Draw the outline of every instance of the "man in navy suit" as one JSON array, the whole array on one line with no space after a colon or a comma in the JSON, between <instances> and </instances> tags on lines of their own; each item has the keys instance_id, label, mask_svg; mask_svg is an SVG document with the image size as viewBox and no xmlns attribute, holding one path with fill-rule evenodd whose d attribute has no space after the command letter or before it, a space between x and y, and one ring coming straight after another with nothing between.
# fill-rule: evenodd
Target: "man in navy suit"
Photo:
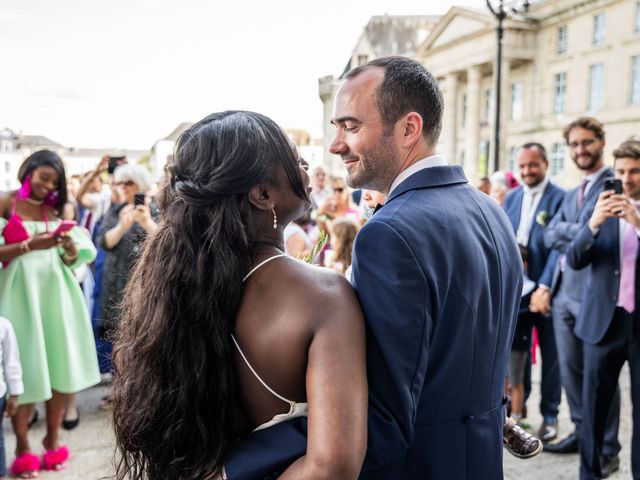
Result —
<instances>
[{"instance_id":1,"label":"man in navy suit","mask_svg":"<svg viewBox=\"0 0 640 480\"><path fill-rule=\"evenodd\" d=\"M522 264L512 228L504 212L493 200L470 186L460 166L451 166L434 152L442 124L443 99L435 78L419 63L403 57L385 57L349 72L336 97L334 123L337 132L329 150L342 158L348 173L346 182L353 188L367 188L389 194L386 202L361 229L355 242L351 279L366 316L369 399L368 451L360 478L365 480L390 479L412 480L474 478L502 478L503 385L522 286ZM253 435L253 443L242 446L248 452L257 445L278 445L274 456L299 444L292 440L292 421ZM253 461L250 455L234 455L225 465L228 477L233 480L235 467L243 461Z\"/></svg>"},{"instance_id":2,"label":"man in navy suit","mask_svg":"<svg viewBox=\"0 0 640 480\"><path fill-rule=\"evenodd\" d=\"M557 253L552 253L544 244L543 236L544 229L559 209L565 194L564 190L551 183L547 176L548 162L545 148L540 143L527 143L518 151L517 162L523 185L509 192L503 206L513 227L518 243L528 248L528 267L527 276L538 285L550 285L553 272L557 259ZM519 314L518 321L536 327L542 354L542 378L540 407L543 418L543 422L537 436L545 442L552 440L557 436L557 417L561 396L561 384L558 366L558 357L551 318L525 307ZM512 411L512 416L521 412ZM528 305L526 297L523 304Z\"/></svg>"},{"instance_id":3,"label":"man in navy suit","mask_svg":"<svg viewBox=\"0 0 640 480\"><path fill-rule=\"evenodd\" d=\"M575 270L566 262L565 253L570 243L588 218L584 215L592 210L607 178L613 177L614 171L604 163L605 132L601 123L593 117L580 117L566 126L564 136L571 158L583 175L580 186L568 192L557 215L552 220L544 232L545 245L560 252L561 256L556 266L550 288L541 287L538 292L542 311L548 309L551 295L553 299L551 306L555 337L559 358L560 373L575 430L558 443L545 446L547 452L565 454L579 452L579 432L582 419L583 359L583 341L574 329L578 318L583 294L587 284L588 269ZM620 401L619 392L615 396L608 416L602 455L604 463L615 466L620 446L618 439Z\"/></svg>"},{"instance_id":4,"label":"man in navy suit","mask_svg":"<svg viewBox=\"0 0 640 480\"><path fill-rule=\"evenodd\" d=\"M633 405L632 478L640 478L640 310L640 298L637 279L639 265L638 248L640 232L640 141L630 139L614 151L616 177L622 181L624 194L616 194L614 190L605 190L600 194L587 224L582 227L567 250L567 261L575 270L590 266L587 289L583 293L583 303L575 330L584 343L584 366L583 407L580 437L581 479L586 480L604 478L614 469L602 470L601 459L606 419L616 391L620 371L625 361L629 362L631 377L631 394Z\"/></svg>"}]
</instances>

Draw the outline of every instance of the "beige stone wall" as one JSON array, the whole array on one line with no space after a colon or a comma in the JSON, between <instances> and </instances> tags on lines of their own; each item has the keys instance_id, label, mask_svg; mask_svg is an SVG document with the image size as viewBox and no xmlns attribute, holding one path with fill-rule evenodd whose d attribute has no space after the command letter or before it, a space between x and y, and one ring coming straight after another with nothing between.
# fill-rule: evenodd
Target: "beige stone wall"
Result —
<instances>
[{"instance_id":1,"label":"beige stone wall","mask_svg":"<svg viewBox=\"0 0 640 480\"><path fill-rule=\"evenodd\" d=\"M637 2L628 0L548 0L535 5L528 14L535 22L507 21L504 44L502 90L500 168L507 169L509 162L509 151L529 141L541 142L551 152L555 144L563 144L562 132L563 126L580 115L593 115L604 123L607 133L606 160L611 163L611 151L623 141L633 135L640 135L640 104L629 105L632 57L640 54L640 34L634 31ZM445 117L439 149L453 163L460 163L464 156L464 169L473 181L484 173L480 153L482 144L493 141L493 111L487 122L485 105L486 89L494 89L493 71L496 47L494 18L483 13L453 8L441 21L447 24L436 28L419 51L419 58L439 79L445 98ZM590 65L603 63L604 73L604 95L602 107L596 110L588 108ZM575 186L580 175L571 160L565 147L564 170L556 173L554 180L566 187ZM554 75L566 72L565 111L559 115L554 114ZM520 82L522 95L522 114L519 120L511 120L511 91L513 82ZM606 14L604 42L599 46L592 46L593 17L600 13ZM567 27L567 52L556 54L558 27ZM468 117L466 125L461 124L462 104L466 94L467 116L475 112L475 120ZM479 108L469 110L470 96L479 95ZM490 152L488 172L492 172L493 156ZM481 71L480 78L470 74L473 68ZM468 18L474 15L478 18L476 24Z\"/></svg>"}]
</instances>

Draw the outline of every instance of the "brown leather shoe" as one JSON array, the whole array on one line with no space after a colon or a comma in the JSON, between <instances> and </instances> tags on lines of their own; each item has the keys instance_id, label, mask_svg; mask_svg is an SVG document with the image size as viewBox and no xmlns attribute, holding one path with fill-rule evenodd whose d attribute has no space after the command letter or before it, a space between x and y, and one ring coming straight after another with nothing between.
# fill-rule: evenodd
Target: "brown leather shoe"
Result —
<instances>
[{"instance_id":1,"label":"brown leather shoe","mask_svg":"<svg viewBox=\"0 0 640 480\"><path fill-rule=\"evenodd\" d=\"M531 458L539 454L543 448L542 442L537 438L521 428L513 418L507 417L504 424L503 431L503 445L511 454L518 458L525 459Z\"/></svg>"}]
</instances>

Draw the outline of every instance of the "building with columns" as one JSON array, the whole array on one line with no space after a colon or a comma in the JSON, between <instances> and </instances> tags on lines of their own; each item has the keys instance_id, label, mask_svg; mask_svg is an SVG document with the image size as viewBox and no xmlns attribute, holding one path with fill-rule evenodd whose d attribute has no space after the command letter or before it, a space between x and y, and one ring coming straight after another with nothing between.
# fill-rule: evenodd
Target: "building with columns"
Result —
<instances>
[{"instance_id":1,"label":"building with columns","mask_svg":"<svg viewBox=\"0 0 640 480\"><path fill-rule=\"evenodd\" d=\"M566 188L578 183L579 173L570 159L562 134L563 127L578 116L591 115L603 122L607 133L606 160L611 163L610 151L632 135L640 135L640 0L542 0L532 4L526 16L505 21L503 52L501 100L500 170L514 170L518 146L533 140L544 145L549 153L551 177ZM439 81L445 100L443 129L438 148L451 163L461 164L472 182L492 172L495 92L494 67L496 56L496 19L488 12L453 6L435 25L413 56L427 67ZM321 98L328 98L327 86L320 79ZM325 117L332 107L325 102Z\"/></svg>"},{"instance_id":2,"label":"building with columns","mask_svg":"<svg viewBox=\"0 0 640 480\"><path fill-rule=\"evenodd\" d=\"M577 184L579 173L569 158L562 134L563 126L581 115L592 115L604 123L607 134L607 153L611 151L624 140L639 133L640 121L640 2L619 0L544 0L532 5L526 18L506 20L503 47L500 152L500 170L513 170L518 147L533 140L546 146L550 157L551 176L560 184L568 187ZM488 13L455 7L448 12L419 49L417 57L436 77L441 84L445 101L444 125L439 148L452 162L463 165L469 178L474 180L492 172L494 105L494 66L496 54L495 18Z\"/></svg>"}]
</instances>

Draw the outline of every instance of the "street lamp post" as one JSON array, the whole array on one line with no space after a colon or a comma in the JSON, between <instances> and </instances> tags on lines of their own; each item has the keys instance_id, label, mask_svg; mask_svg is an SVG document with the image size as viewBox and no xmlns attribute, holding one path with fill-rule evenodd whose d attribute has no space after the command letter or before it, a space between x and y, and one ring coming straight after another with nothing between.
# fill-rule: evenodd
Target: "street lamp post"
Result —
<instances>
[{"instance_id":1,"label":"street lamp post","mask_svg":"<svg viewBox=\"0 0 640 480\"><path fill-rule=\"evenodd\" d=\"M500 170L500 122L501 100L501 81L502 59L502 46L504 34L504 20L511 15L516 15L527 12L530 5L529 0L525 0L521 3L514 3L513 7L509 9L505 9L504 0L499 0L498 5L494 6L491 0L486 0L487 7L497 20L497 45L495 79L495 87L496 91L495 102L494 145L493 172Z\"/></svg>"}]
</instances>

